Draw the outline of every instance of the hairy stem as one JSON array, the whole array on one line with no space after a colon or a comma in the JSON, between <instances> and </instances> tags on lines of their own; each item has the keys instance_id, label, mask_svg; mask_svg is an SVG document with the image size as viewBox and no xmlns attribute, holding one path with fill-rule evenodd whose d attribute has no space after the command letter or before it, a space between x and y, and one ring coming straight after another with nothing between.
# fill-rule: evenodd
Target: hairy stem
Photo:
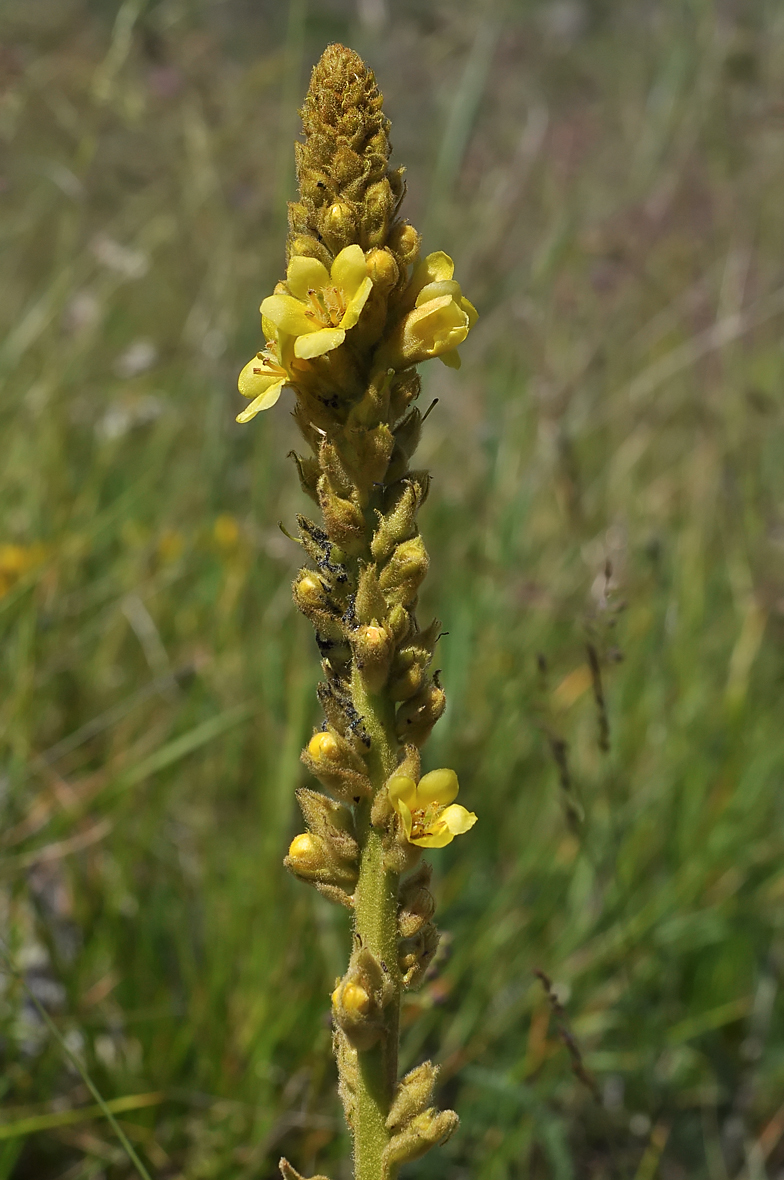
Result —
<instances>
[{"instance_id":1,"label":"hairy stem","mask_svg":"<svg viewBox=\"0 0 784 1180\"><path fill-rule=\"evenodd\" d=\"M397 1078L397 1066L401 985L398 963L398 875L385 869L381 835L371 826L369 801L358 809L357 830L361 851L359 880L355 895L354 928L356 939L376 956L394 986L394 995L384 1010L385 1021L383 1033L377 1044L360 1055L356 1118L354 1130L355 1180L378 1180L382 1175L382 1156L390 1136L385 1125ZM395 767L397 746L394 728L394 705L382 694L372 696L366 692L356 668L351 679L353 705L362 717L372 744L367 757L374 792L378 791Z\"/></svg>"}]
</instances>

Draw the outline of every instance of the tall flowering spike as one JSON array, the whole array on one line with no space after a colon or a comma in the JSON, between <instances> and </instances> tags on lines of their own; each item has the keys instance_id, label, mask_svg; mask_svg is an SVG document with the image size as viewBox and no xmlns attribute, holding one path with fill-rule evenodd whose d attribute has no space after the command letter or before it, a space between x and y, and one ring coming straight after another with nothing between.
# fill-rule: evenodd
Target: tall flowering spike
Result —
<instances>
[{"instance_id":1,"label":"tall flowering spike","mask_svg":"<svg viewBox=\"0 0 784 1180\"><path fill-rule=\"evenodd\" d=\"M301 485L322 512L320 523L298 515L299 537L308 562L293 581L294 602L314 627L324 675L317 691L325 719L302 753L302 762L324 792L301 788L298 798L307 830L294 837L284 864L292 874L353 913L355 950L331 997L341 1094L352 1133L356 1180L394 1180L400 1167L445 1140L457 1126L457 1115L430 1106L436 1071L427 1062L398 1083L397 1046L401 992L422 980L439 946L427 865L417 868L423 848L440 849L471 829L477 817L455 801L459 787L454 771L441 769L422 775L419 751L446 706L445 692L430 668L441 627L436 620L422 630L416 618L417 596L430 564L416 518L429 489L429 473L408 469L424 422L414 403L421 389L415 366L435 356L452 367L477 315L454 276L454 263L441 251L419 260L420 235L398 215L404 188L401 170L390 169L389 125L373 75L353 51L333 44L315 67L303 108L304 142L295 146L300 199L290 205L286 276L261 302L263 345L239 375L239 390L251 402L237 420L245 422L276 403L287 386L295 396L294 416L309 453L295 457ZM284 1160L283 1177L296 1180L299 1174Z\"/></svg>"}]
</instances>

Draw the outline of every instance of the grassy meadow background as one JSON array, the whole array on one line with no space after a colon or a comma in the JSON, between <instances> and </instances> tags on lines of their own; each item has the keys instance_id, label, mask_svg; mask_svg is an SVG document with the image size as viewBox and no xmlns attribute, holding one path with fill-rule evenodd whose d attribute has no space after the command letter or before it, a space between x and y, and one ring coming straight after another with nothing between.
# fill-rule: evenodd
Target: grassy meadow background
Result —
<instances>
[{"instance_id":1,"label":"grassy meadow background","mask_svg":"<svg viewBox=\"0 0 784 1180\"><path fill-rule=\"evenodd\" d=\"M298 443L286 400L250 426L237 426L236 372L259 345L258 304L282 272L286 199L293 194L292 142L309 69L329 40L345 40L375 68L392 119L396 161L408 167L407 215L424 230L426 249L447 249L481 318L464 349L461 373L426 365L424 403L438 397L419 455L435 474L422 526L434 563L422 604L448 631L438 654L450 705L428 748L426 766L453 765L480 823L470 837L432 856L445 950L430 981L405 1003L403 1067L432 1054L442 1063L442 1100L461 1112L461 1132L408 1171L412 1180L780 1180L784 1175L784 345L784 12L778 3L742 0L496 0L5 0L0 11L0 439L0 1164L0 1180L128 1180L136 1173L29 996L32 992L108 1101L155 1180L273 1180L281 1152L303 1170L346 1180L350 1169L330 1050L329 993L347 955L347 917L285 874L280 860L299 823L292 791L306 779L297 752L317 721L315 646L288 590L299 555L280 530L304 504L287 452ZM558 1027L576 1042L594 1088L576 1076ZM547 973L566 1016L553 1015L536 968ZM606 708L596 708L588 649L600 668Z\"/></svg>"}]
</instances>

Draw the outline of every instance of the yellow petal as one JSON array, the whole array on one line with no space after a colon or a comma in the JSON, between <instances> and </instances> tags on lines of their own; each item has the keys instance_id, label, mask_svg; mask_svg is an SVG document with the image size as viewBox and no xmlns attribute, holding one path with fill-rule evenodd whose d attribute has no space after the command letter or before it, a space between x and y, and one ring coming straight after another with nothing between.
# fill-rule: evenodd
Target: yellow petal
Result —
<instances>
[{"instance_id":1,"label":"yellow petal","mask_svg":"<svg viewBox=\"0 0 784 1180\"><path fill-rule=\"evenodd\" d=\"M438 355L456 347L464 341L468 333L468 316L450 296L444 296L431 300L409 313L404 326L404 346L421 359Z\"/></svg>"},{"instance_id":2,"label":"yellow petal","mask_svg":"<svg viewBox=\"0 0 784 1180\"><path fill-rule=\"evenodd\" d=\"M331 268L331 281L350 299L368 277L364 253L358 244L353 244L341 250L335 258Z\"/></svg>"},{"instance_id":3,"label":"yellow petal","mask_svg":"<svg viewBox=\"0 0 784 1180\"><path fill-rule=\"evenodd\" d=\"M262 331L265 341L274 341L278 335L276 326L266 316L262 314L261 321Z\"/></svg>"},{"instance_id":4,"label":"yellow petal","mask_svg":"<svg viewBox=\"0 0 784 1180\"><path fill-rule=\"evenodd\" d=\"M341 329L324 328L312 331L307 335L299 335L295 343L294 350L295 356L301 359L312 359L323 355L341 345L345 338L345 331Z\"/></svg>"},{"instance_id":5,"label":"yellow petal","mask_svg":"<svg viewBox=\"0 0 784 1180\"><path fill-rule=\"evenodd\" d=\"M304 306L296 299L289 295L281 294L275 294L264 299L261 306L262 315L272 322L277 329L292 336L299 336L310 333L316 330L314 323L306 316Z\"/></svg>"},{"instance_id":6,"label":"yellow petal","mask_svg":"<svg viewBox=\"0 0 784 1180\"><path fill-rule=\"evenodd\" d=\"M302 300L306 298L309 290L321 290L329 281L329 274L325 266L318 259L300 256L295 256L290 259L287 271L287 285L292 296Z\"/></svg>"},{"instance_id":7,"label":"yellow petal","mask_svg":"<svg viewBox=\"0 0 784 1180\"><path fill-rule=\"evenodd\" d=\"M372 281L367 275L347 304L346 310L340 322L340 326L347 330L354 326L358 320L372 288Z\"/></svg>"},{"instance_id":8,"label":"yellow petal","mask_svg":"<svg viewBox=\"0 0 784 1180\"><path fill-rule=\"evenodd\" d=\"M459 302L462 309L468 317L469 325L471 329L479 318L479 314L474 306L466 297L461 295Z\"/></svg>"},{"instance_id":9,"label":"yellow petal","mask_svg":"<svg viewBox=\"0 0 784 1180\"><path fill-rule=\"evenodd\" d=\"M437 298L443 295L449 295L459 301L462 297L462 292L459 283L453 280L443 280L441 281L431 282L425 285L418 294L416 300L416 306L420 306L424 303L431 299Z\"/></svg>"},{"instance_id":10,"label":"yellow petal","mask_svg":"<svg viewBox=\"0 0 784 1180\"><path fill-rule=\"evenodd\" d=\"M401 805L405 805L408 809L416 803L416 784L413 779L405 775L393 775L387 785L388 794L395 810L400 811Z\"/></svg>"},{"instance_id":11,"label":"yellow petal","mask_svg":"<svg viewBox=\"0 0 784 1180\"><path fill-rule=\"evenodd\" d=\"M257 355L243 367L238 379L238 390L246 398L255 398L266 393L272 385L281 380L281 375L272 371L265 365L263 356Z\"/></svg>"},{"instance_id":12,"label":"yellow petal","mask_svg":"<svg viewBox=\"0 0 784 1180\"><path fill-rule=\"evenodd\" d=\"M449 351L438 354L438 358L443 364L452 369L459 370L461 366L461 358L456 348Z\"/></svg>"},{"instance_id":13,"label":"yellow petal","mask_svg":"<svg viewBox=\"0 0 784 1180\"><path fill-rule=\"evenodd\" d=\"M251 420L258 413L273 406L278 400L286 382L283 377L269 386L266 392L262 393L242 412L236 418L237 423L245 423Z\"/></svg>"},{"instance_id":14,"label":"yellow petal","mask_svg":"<svg viewBox=\"0 0 784 1180\"><path fill-rule=\"evenodd\" d=\"M429 831L419 837L413 839L406 833L409 842L420 847L433 848L441 848L451 843L455 836L469 831L478 818L460 805L453 804L444 810L441 814L432 824Z\"/></svg>"},{"instance_id":15,"label":"yellow petal","mask_svg":"<svg viewBox=\"0 0 784 1180\"><path fill-rule=\"evenodd\" d=\"M454 264L451 258L443 252L439 251L428 255L416 265L413 271L408 290L409 298L415 297L428 283L452 280L454 272Z\"/></svg>"},{"instance_id":16,"label":"yellow petal","mask_svg":"<svg viewBox=\"0 0 784 1180\"><path fill-rule=\"evenodd\" d=\"M410 844L415 842L411 840L412 822L412 817L410 809L403 800L398 800L396 808L400 815L403 823L404 832L406 839Z\"/></svg>"},{"instance_id":17,"label":"yellow petal","mask_svg":"<svg viewBox=\"0 0 784 1180\"><path fill-rule=\"evenodd\" d=\"M462 806L457 804L452 804L446 808L439 818L439 822L444 824L453 836L466 833L474 826L478 818L475 813L470 812Z\"/></svg>"},{"instance_id":18,"label":"yellow petal","mask_svg":"<svg viewBox=\"0 0 784 1180\"><path fill-rule=\"evenodd\" d=\"M438 803L444 806L452 803L457 796L459 791L458 777L452 769L441 768L427 773L420 780L416 789L417 803L424 808L433 803Z\"/></svg>"}]
</instances>

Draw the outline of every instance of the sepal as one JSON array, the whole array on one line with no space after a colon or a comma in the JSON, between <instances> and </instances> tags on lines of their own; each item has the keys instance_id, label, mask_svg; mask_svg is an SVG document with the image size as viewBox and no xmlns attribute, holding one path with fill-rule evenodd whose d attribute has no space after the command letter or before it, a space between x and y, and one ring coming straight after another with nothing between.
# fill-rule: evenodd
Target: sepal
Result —
<instances>
[{"instance_id":1,"label":"sepal","mask_svg":"<svg viewBox=\"0 0 784 1180\"><path fill-rule=\"evenodd\" d=\"M283 1156L279 1162L279 1167L283 1180L305 1180L305 1178L298 1172L293 1167ZM328 1180L328 1178L320 1174L309 1179L311 1180Z\"/></svg>"}]
</instances>

